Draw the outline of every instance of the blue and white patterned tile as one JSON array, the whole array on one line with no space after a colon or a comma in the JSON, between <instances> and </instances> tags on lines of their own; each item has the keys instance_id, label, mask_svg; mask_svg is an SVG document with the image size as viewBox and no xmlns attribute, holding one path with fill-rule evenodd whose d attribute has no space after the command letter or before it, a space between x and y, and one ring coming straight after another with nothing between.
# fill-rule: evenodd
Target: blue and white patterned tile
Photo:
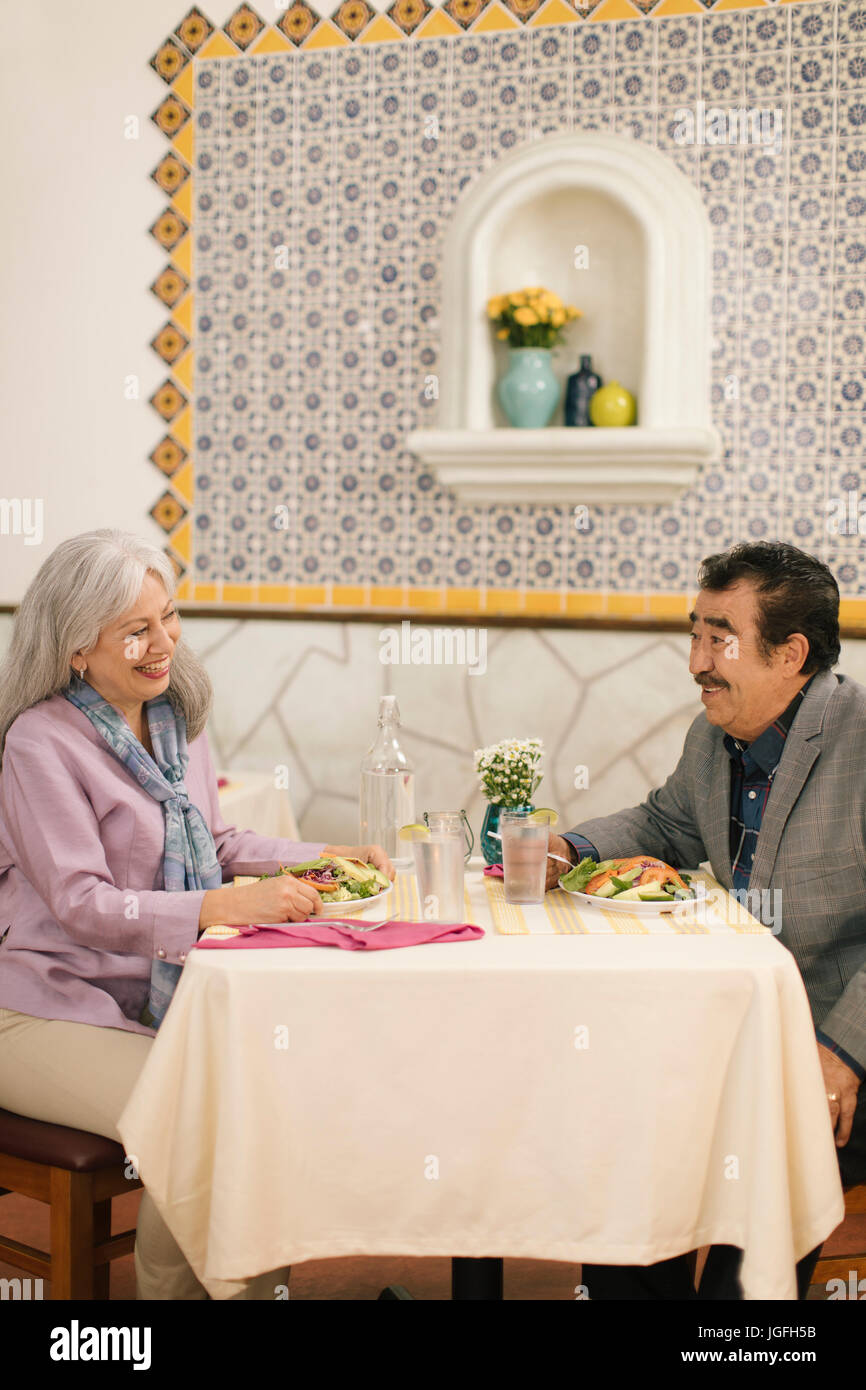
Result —
<instances>
[{"instance_id":1,"label":"blue and white patterned tile","mask_svg":"<svg viewBox=\"0 0 866 1390\"><path fill-rule=\"evenodd\" d=\"M772 108L782 105L790 86L787 57L784 52L775 53L765 52L747 57L743 65L743 95L748 107ZM809 93L819 88L807 85L804 90Z\"/></svg>"},{"instance_id":2,"label":"blue and white patterned tile","mask_svg":"<svg viewBox=\"0 0 866 1390\"><path fill-rule=\"evenodd\" d=\"M821 142L801 141L792 145L790 155L790 180L792 192L831 184L833 175L832 148Z\"/></svg>"},{"instance_id":3,"label":"blue and white patterned tile","mask_svg":"<svg viewBox=\"0 0 866 1390\"><path fill-rule=\"evenodd\" d=\"M698 76L693 64L672 62L663 64L657 69L656 88L656 99L661 107L675 109L680 106L693 107L697 99L698 89Z\"/></svg>"},{"instance_id":4,"label":"blue and white patterned tile","mask_svg":"<svg viewBox=\"0 0 866 1390\"><path fill-rule=\"evenodd\" d=\"M817 410L814 405L815 397L806 387L803 393L804 399L799 401L801 409L796 411L790 409L790 399L799 384L793 383L786 391L786 402L788 407L784 424L784 436L786 455L793 459L807 460L811 459L822 460L828 457L828 423L823 411L823 400Z\"/></svg>"},{"instance_id":5,"label":"blue and white patterned tile","mask_svg":"<svg viewBox=\"0 0 866 1390\"><path fill-rule=\"evenodd\" d=\"M744 281L760 280L781 275L784 262L785 246L783 236L771 233L764 235L745 235L742 244L742 259ZM819 273L817 269L812 273Z\"/></svg>"},{"instance_id":6,"label":"blue and white patterned tile","mask_svg":"<svg viewBox=\"0 0 866 1390\"><path fill-rule=\"evenodd\" d=\"M823 368L828 361L829 337L829 325L792 325L788 329L786 352L786 373L803 370Z\"/></svg>"},{"instance_id":7,"label":"blue and white patterned tile","mask_svg":"<svg viewBox=\"0 0 866 1390\"><path fill-rule=\"evenodd\" d=\"M833 248L831 240L817 231L817 233L790 234L788 241L788 274L793 277L805 276L810 277L827 275L830 270Z\"/></svg>"},{"instance_id":8,"label":"blue and white patterned tile","mask_svg":"<svg viewBox=\"0 0 866 1390\"><path fill-rule=\"evenodd\" d=\"M863 414L836 413L831 419L830 434L830 454L833 459L846 462L853 467L862 468L864 457L864 445L866 445L866 427Z\"/></svg>"},{"instance_id":9,"label":"blue and white patterned tile","mask_svg":"<svg viewBox=\"0 0 866 1390\"><path fill-rule=\"evenodd\" d=\"M866 248L862 229L843 228L837 232L834 250L834 260L837 271L844 275L858 274L862 278L866 269Z\"/></svg>"},{"instance_id":10,"label":"blue and white patterned tile","mask_svg":"<svg viewBox=\"0 0 866 1390\"><path fill-rule=\"evenodd\" d=\"M809 189L792 189L788 204L788 223L790 231L798 234L811 232L820 233L826 232L831 228L834 218L834 194L830 185L816 185Z\"/></svg>"},{"instance_id":11,"label":"blue and white patterned tile","mask_svg":"<svg viewBox=\"0 0 866 1390\"><path fill-rule=\"evenodd\" d=\"M866 290L861 279L849 279L841 276L835 283L833 290L833 319L842 322L859 322L866 318Z\"/></svg>"},{"instance_id":12,"label":"blue and white patterned tile","mask_svg":"<svg viewBox=\"0 0 866 1390\"><path fill-rule=\"evenodd\" d=\"M641 20L624 20L614 25L613 38L613 59L616 65L637 62L647 64L656 60L655 26L646 24Z\"/></svg>"},{"instance_id":13,"label":"blue and white patterned tile","mask_svg":"<svg viewBox=\"0 0 866 1390\"><path fill-rule=\"evenodd\" d=\"M738 107L743 104L744 92L744 79L743 66L738 57L705 57L700 73L700 96L710 107Z\"/></svg>"},{"instance_id":14,"label":"blue and white patterned tile","mask_svg":"<svg viewBox=\"0 0 866 1390\"><path fill-rule=\"evenodd\" d=\"M614 90L613 71L609 64L582 61L578 56L574 70L572 86L575 114L606 106L613 100Z\"/></svg>"},{"instance_id":15,"label":"blue and white patterned tile","mask_svg":"<svg viewBox=\"0 0 866 1390\"><path fill-rule=\"evenodd\" d=\"M701 35L704 60L712 60L719 57L729 57L740 53L744 44L744 14L734 11L702 16L701 24Z\"/></svg>"},{"instance_id":16,"label":"blue and white patterned tile","mask_svg":"<svg viewBox=\"0 0 866 1390\"><path fill-rule=\"evenodd\" d=\"M778 192L778 187L786 181L785 154L777 152L773 147L753 144L744 146L742 150L743 176L744 190L768 190L772 193Z\"/></svg>"},{"instance_id":17,"label":"blue and white patterned tile","mask_svg":"<svg viewBox=\"0 0 866 1390\"><path fill-rule=\"evenodd\" d=\"M653 104L655 100L654 79L653 69L644 63L623 61L615 63L613 75L613 100L616 105L645 107Z\"/></svg>"},{"instance_id":18,"label":"blue and white patterned tile","mask_svg":"<svg viewBox=\"0 0 866 1390\"><path fill-rule=\"evenodd\" d=\"M824 93L818 93L812 96L792 97L789 105L788 131L791 142L795 145L807 142L823 142L832 139L834 131L834 101L832 95ZM812 174L822 178L826 177L820 168ZM840 118L838 123L840 130L842 123Z\"/></svg>"},{"instance_id":19,"label":"blue and white patterned tile","mask_svg":"<svg viewBox=\"0 0 866 1390\"><path fill-rule=\"evenodd\" d=\"M789 43L789 16L787 12L787 6L783 8L774 6L769 14L763 9L745 12L744 18L744 48L746 52L751 53L768 51L777 53Z\"/></svg>"},{"instance_id":20,"label":"blue and white patterned tile","mask_svg":"<svg viewBox=\"0 0 866 1390\"><path fill-rule=\"evenodd\" d=\"M840 42L846 44L866 43L866 6L860 0L856 3L852 0L839 7L837 15L838 22L837 35ZM834 8L828 5L820 7L823 15L825 11L830 11Z\"/></svg>"},{"instance_id":21,"label":"blue and white patterned tile","mask_svg":"<svg viewBox=\"0 0 866 1390\"><path fill-rule=\"evenodd\" d=\"M816 93L825 94L832 92L836 75L837 50L832 46L812 48L803 48L792 53L790 69L790 88L793 95L799 98Z\"/></svg>"},{"instance_id":22,"label":"blue and white patterned tile","mask_svg":"<svg viewBox=\"0 0 866 1390\"><path fill-rule=\"evenodd\" d=\"M672 17L664 23L657 25L656 50L657 58L660 66L672 63L686 63L693 64L697 58L701 36L701 19L697 17Z\"/></svg>"},{"instance_id":23,"label":"blue and white patterned tile","mask_svg":"<svg viewBox=\"0 0 866 1390\"><path fill-rule=\"evenodd\" d=\"M756 281L744 284L742 298L742 323L753 327L756 323L775 324L786 316L790 317L790 303L786 304L783 286L774 280Z\"/></svg>"},{"instance_id":24,"label":"blue and white patterned tile","mask_svg":"<svg viewBox=\"0 0 866 1390\"><path fill-rule=\"evenodd\" d=\"M823 508L806 510L795 506L786 515L787 540L811 553L816 553L816 549L824 544L826 534L824 529L825 517Z\"/></svg>"},{"instance_id":25,"label":"blue and white patterned tile","mask_svg":"<svg viewBox=\"0 0 866 1390\"><path fill-rule=\"evenodd\" d=\"M836 35L837 6L831 1L827 3L820 3L799 7L792 11L790 17L792 45L796 48L810 48L829 45L834 42Z\"/></svg>"},{"instance_id":26,"label":"blue and white patterned tile","mask_svg":"<svg viewBox=\"0 0 866 1390\"><path fill-rule=\"evenodd\" d=\"M861 365L866 361L866 326L862 322L852 326L842 334L836 334L833 339L832 358L834 366L847 367Z\"/></svg>"},{"instance_id":27,"label":"blue and white patterned tile","mask_svg":"<svg viewBox=\"0 0 866 1390\"><path fill-rule=\"evenodd\" d=\"M801 368L790 372L786 387L786 411L795 417L803 417L806 423L813 423L815 417L825 410L827 402L827 385L826 368L815 370Z\"/></svg>"},{"instance_id":28,"label":"blue and white patterned tile","mask_svg":"<svg viewBox=\"0 0 866 1390\"><path fill-rule=\"evenodd\" d=\"M830 387L829 402L831 411L847 414L856 410L862 411L866 405L866 369L853 367L840 369L836 368L831 370L829 380Z\"/></svg>"},{"instance_id":29,"label":"blue and white patterned tile","mask_svg":"<svg viewBox=\"0 0 866 1390\"><path fill-rule=\"evenodd\" d=\"M866 148L862 136L858 138L842 138L837 141L835 176L838 185L843 186L852 182L861 182L866 174Z\"/></svg>"},{"instance_id":30,"label":"blue and white patterned tile","mask_svg":"<svg viewBox=\"0 0 866 1390\"><path fill-rule=\"evenodd\" d=\"M657 111L653 108L634 107L627 105L618 105L615 109L611 128L617 133L650 146L654 146Z\"/></svg>"}]
</instances>

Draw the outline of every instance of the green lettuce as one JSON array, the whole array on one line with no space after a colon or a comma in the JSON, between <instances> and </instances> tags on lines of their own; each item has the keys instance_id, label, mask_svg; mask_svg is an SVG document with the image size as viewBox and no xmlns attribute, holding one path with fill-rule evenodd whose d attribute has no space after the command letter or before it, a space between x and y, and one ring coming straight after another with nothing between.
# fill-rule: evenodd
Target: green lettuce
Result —
<instances>
[{"instance_id":1,"label":"green lettuce","mask_svg":"<svg viewBox=\"0 0 866 1390\"><path fill-rule=\"evenodd\" d=\"M589 857L580 860L576 866L559 878L560 885L570 891L585 892L586 886L594 876L613 868L620 861L612 860L597 862Z\"/></svg>"}]
</instances>

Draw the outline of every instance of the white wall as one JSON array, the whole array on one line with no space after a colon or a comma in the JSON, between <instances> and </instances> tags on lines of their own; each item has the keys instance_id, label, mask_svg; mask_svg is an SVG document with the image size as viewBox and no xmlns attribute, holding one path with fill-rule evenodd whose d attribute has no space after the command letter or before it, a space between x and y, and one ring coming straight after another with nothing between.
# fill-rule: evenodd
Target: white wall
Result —
<instances>
[{"instance_id":1,"label":"white wall","mask_svg":"<svg viewBox=\"0 0 866 1390\"><path fill-rule=\"evenodd\" d=\"M0 221L0 299L3 325L0 353L0 497L43 498L45 535L40 545L25 544L22 536L0 535L0 603L17 603L42 561L62 538L96 526L120 525L161 543L165 534L146 514L161 492L161 475L146 457L161 436L160 419L146 401L167 371L148 344L166 318L166 310L147 289L167 259L147 230L168 200L148 176L169 145L149 118L168 89L147 62L190 7L180 0L33 0L0 0L0 106L5 134L2 155L3 217ZM203 7L213 23L223 23L236 6L218 1ZM127 374L140 376L141 400L127 402L122 388ZM130 114L140 118L140 139L124 139L124 119ZM263 17L272 19L271 4L258 5Z\"/></svg>"}]
</instances>

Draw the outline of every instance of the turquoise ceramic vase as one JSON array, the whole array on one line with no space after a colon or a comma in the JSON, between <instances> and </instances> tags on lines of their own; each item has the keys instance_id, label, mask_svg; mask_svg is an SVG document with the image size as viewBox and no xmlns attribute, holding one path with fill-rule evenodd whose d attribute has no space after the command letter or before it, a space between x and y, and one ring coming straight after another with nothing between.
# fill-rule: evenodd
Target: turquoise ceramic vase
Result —
<instances>
[{"instance_id":1,"label":"turquoise ceramic vase","mask_svg":"<svg viewBox=\"0 0 866 1390\"><path fill-rule=\"evenodd\" d=\"M498 383L499 400L511 425L520 428L544 428L549 422L559 401L561 386L552 368L550 348L525 347L509 349L509 367Z\"/></svg>"},{"instance_id":2,"label":"turquoise ceramic vase","mask_svg":"<svg viewBox=\"0 0 866 1390\"><path fill-rule=\"evenodd\" d=\"M506 809L522 809L530 812L534 808L530 806L519 808L504 808L499 805L488 803L482 826L480 844L485 863L489 865L502 862L502 851L501 840L492 837L492 832L498 832L501 810Z\"/></svg>"}]
</instances>

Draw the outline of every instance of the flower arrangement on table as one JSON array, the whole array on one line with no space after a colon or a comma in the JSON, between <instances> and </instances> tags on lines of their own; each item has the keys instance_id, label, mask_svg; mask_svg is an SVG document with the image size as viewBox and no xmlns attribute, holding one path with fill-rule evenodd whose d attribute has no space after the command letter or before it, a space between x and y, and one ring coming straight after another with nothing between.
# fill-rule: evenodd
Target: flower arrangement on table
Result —
<instances>
[{"instance_id":1,"label":"flower arrangement on table","mask_svg":"<svg viewBox=\"0 0 866 1390\"><path fill-rule=\"evenodd\" d=\"M561 386L551 364L551 349L562 340L564 326L583 315L574 305L564 305L559 296L543 287L537 286L491 297L487 304L487 315L497 326L497 338L507 341L510 352L508 371L499 379L496 392L510 425L521 428L544 428L552 417L561 395Z\"/></svg>"},{"instance_id":2,"label":"flower arrangement on table","mask_svg":"<svg viewBox=\"0 0 866 1390\"><path fill-rule=\"evenodd\" d=\"M492 832L498 831L499 816L503 808L531 806L533 794L542 781L543 740L539 739L509 739L475 751L475 771L479 774L480 788L488 803L481 832L481 847L486 863L491 864L501 861L501 843L492 837Z\"/></svg>"}]
</instances>

